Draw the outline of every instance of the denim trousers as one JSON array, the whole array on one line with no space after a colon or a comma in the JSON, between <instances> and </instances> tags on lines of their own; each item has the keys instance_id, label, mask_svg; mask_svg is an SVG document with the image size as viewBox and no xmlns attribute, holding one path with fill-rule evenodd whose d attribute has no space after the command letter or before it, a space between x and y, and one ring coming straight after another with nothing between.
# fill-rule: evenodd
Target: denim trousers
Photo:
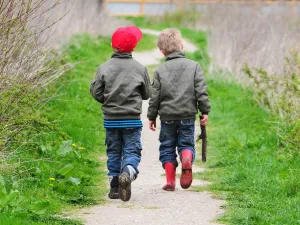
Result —
<instances>
[{"instance_id":1,"label":"denim trousers","mask_svg":"<svg viewBox=\"0 0 300 225\"><path fill-rule=\"evenodd\" d=\"M105 143L107 148L106 149L108 160L107 159L108 176L119 176L122 170L125 166L130 165L135 169L138 175L138 166L140 162L141 158L142 145L141 142L141 134L142 128L106 128L106 139Z\"/></svg>"},{"instance_id":2,"label":"denim trousers","mask_svg":"<svg viewBox=\"0 0 300 225\"><path fill-rule=\"evenodd\" d=\"M194 141L195 123L195 119L188 119L186 120L167 120L161 121L161 129L159 138L160 142L160 146L159 148L160 154L159 158L163 166L166 162L170 162L177 166L178 165L177 161L177 157L176 148L180 157L181 156L181 152L186 149L190 150L193 155L193 161L195 158L195 146Z\"/></svg>"}]
</instances>

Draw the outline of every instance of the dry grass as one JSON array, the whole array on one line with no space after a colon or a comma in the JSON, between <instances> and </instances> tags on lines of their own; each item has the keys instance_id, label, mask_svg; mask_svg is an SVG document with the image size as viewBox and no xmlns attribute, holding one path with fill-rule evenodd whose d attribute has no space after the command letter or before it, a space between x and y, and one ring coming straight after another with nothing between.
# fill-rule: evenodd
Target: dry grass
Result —
<instances>
[{"instance_id":1,"label":"dry grass","mask_svg":"<svg viewBox=\"0 0 300 225\"><path fill-rule=\"evenodd\" d=\"M259 6L254 7L246 6L212 6L202 12L202 19L200 23L202 27L206 27L209 31L209 38L210 52L214 59L217 65L227 69L232 72L237 73L241 79L240 73L246 61L250 65L257 68L263 68L269 72L284 75L284 59L295 46L300 45L300 15L287 9L274 8L267 11L267 9Z\"/></svg>"},{"instance_id":2,"label":"dry grass","mask_svg":"<svg viewBox=\"0 0 300 225\"><path fill-rule=\"evenodd\" d=\"M42 8L42 6L47 0L27 1L3 0L0 5L0 88L0 92L7 90L10 86L16 83L23 84L27 83L31 86L35 86L42 83L48 83L60 75L62 71L57 68L54 68L54 62L56 57L55 53L49 51L46 45L49 36L45 35L48 27L39 26L42 16L49 10L53 9L58 4L54 2L46 8Z\"/></svg>"},{"instance_id":3,"label":"dry grass","mask_svg":"<svg viewBox=\"0 0 300 225\"><path fill-rule=\"evenodd\" d=\"M229 71L236 79L250 87L254 90L256 99L261 106L283 117L287 116L291 121L300 116L299 112L300 104L300 75L299 71L300 63L299 59L300 33L300 15L296 13L288 8L278 8L274 7L269 9L259 6L226 6L213 6L202 12L202 20L198 23L199 27L204 27L208 30L209 36L209 48L214 64Z\"/></svg>"}]
</instances>

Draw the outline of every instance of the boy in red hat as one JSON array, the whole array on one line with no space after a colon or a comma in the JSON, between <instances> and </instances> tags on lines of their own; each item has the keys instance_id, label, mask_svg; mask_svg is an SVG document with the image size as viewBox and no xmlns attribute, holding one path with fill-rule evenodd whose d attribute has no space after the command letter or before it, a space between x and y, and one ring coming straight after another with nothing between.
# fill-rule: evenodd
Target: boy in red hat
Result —
<instances>
[{"instance_id":1,"label":"boy in red hat","mask_svg":"<svg viewBox=\"0 0 300 225\"><path fill-rule=\"evenodd\" d=\"M187 59L182 51L183 47L181 34L178 29L165 29L159 36L157 45L161 51L166 57L166 62L156 69L152 86L153 90L148 109L149 126L151 130L155 130L156 126L156 119L159 114L161 122L160 138L160 160L166 173L167 184L162 188L167 191L175 191L175 178L177 163L176 147L182 163L182 168L180 180L181 187L185 189L189 188L192 182L192 164L195 158L194 138L195 116L199 110L202 114L201 124L206 125L208 118L208 114L210 111L210 106L208 98L206 81L201 69L199 63Z\"/></svg>"},{"instance_id":2,"label":"boy in red hat","mask_svg":"<svg viewBox=\"0 0 300 225\"><path fill-rule=\"evenodd\" d=\"M104 126L106 129L106 149L108 158L107 162L108 174L110 181L110 189L109 198L114 199L119 198L124 201L128 201L131 196L131 182L136 179L139 172L138 167L141 157L141 149L142 151L141 138L142 122L140 118L142 111L142 100L147 100L151 94L151 86L149 77L146 68L138 62L132 58L132 52L142 37L142 32L137 27L132 26L118 29L112 34L112 40L111 44L114 51L110 60L109 60L98 68L95 79L91 83L90 91L95 100L101 103L104 116Z\"/></svg>"}]
</instances>

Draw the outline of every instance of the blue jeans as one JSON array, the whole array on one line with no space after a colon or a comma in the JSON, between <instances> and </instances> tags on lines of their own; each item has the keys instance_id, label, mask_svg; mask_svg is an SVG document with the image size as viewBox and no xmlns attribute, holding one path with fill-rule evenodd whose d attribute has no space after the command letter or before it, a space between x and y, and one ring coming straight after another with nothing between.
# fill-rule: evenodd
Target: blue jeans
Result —
<instances>
[{"instance_id":1,"label":"blue jeans","mask_svg":"<svg viewBox=\"0 0 300 225\"><path fill-rule=\"evenodd\" d=\"M106 139L105 144L106 142L107 150L106 148L108 158L107 162L108 174L110 176L119 176L122 170L125 166L130 165L135 169L138 175L138 166L140 162L141 158L142 145L141 142L141 134L142 128L106 128Z\"/></svg>"},{"instance_id":2,"label":"blue jeans","mask_svg":"<svg viewBox=\"0 0 300 225\"><path fill-rule=\"evenodd\" d=\"M179 156L183 150L187 149L191 151L193 155L193 161L195 158L194 137L195 123L195 119L188 119L186 120L169 120L161 121L161 129L159 139L161 144L159 148L160 154L160 160L163 166L166 162L170 162L177 166L178 165L177 161L176 146Z\"/></svg>"}]
</instances>

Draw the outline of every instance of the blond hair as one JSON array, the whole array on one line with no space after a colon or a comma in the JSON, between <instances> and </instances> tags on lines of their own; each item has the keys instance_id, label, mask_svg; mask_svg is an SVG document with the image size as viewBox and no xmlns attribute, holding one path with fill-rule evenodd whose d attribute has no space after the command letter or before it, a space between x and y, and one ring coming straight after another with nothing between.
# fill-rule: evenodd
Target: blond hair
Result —
<instances>
[{"instance_id":1,"label":"blond hair","mask_svg":"<svg viewBox=\"0 0 300 225\"><path fill-rule=\"evenodd\" d=\"M180 30L175 28L169 28L162 31L162 32L159 36L157 44L158 48L166 54L170 54L174 52L178 52L182 50L182 36Z\"/></svg>"}]
</instances>

